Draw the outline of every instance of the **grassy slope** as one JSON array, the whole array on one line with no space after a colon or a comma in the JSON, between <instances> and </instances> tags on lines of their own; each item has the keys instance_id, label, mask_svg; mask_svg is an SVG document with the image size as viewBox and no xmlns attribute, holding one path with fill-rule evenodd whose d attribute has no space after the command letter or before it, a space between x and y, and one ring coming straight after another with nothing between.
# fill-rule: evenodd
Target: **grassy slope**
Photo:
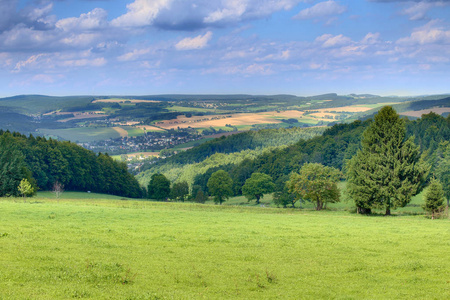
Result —
<instances>
[{"instance_id":1,"label":"grassy slope","mask_svg":"<svg viewBox=\"0 0 450 300\"><path fill-rule=\"evenodd\" d=\"M415 298L448 299L450 295L449 271L450 263L446 256L450 247L450 220L430 220L421 216L383 217L364 217L340 211L317 212L282 209L110 200L75 199L61 200L34 198L25 203L20 199L0 199L0 298L13 299L101 298L130 299L188 299L195 298L216 299L305 298L386 299Z\"/></svg>"},{"instance_id":2,"label":"grassy slope","mask_svg":"<svg viewBox=\"0 0 450 300\"><path fill-rule=\"evenodd\" d=\"M90 127L83 127L79 128L59 129L39 129L39 132L46 135L63 137L65 140L69 140L75 142L77 141L82 142L92 142L100 140L104 140L112 138L118 138L120 137L119 133L110 127L100 127L96 128Z\"/></svg>"}]
</instances>

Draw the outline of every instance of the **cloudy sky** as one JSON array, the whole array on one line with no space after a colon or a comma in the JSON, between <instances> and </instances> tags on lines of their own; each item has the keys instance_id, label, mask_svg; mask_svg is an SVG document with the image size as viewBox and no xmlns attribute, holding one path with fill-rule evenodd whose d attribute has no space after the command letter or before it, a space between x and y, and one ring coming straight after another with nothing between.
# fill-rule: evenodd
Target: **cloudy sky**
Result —
<instances>
[{"instance_id":1,"label":"cloudy sky","mask_svg":"<svg viewBox=\"0 0 450 300\"><path fill-rule=\"evenodd\" d=\"M333 92L341 94L360 93L411 95L445 93L450 92L450 0L432 1L378 0L137 0L0 0L0 97L21 94L77 95L84 94L110 95L115 94L131 95L173 93L236 93L269 94L287 93L304 96Z\"/></svg>"}]
</instances>

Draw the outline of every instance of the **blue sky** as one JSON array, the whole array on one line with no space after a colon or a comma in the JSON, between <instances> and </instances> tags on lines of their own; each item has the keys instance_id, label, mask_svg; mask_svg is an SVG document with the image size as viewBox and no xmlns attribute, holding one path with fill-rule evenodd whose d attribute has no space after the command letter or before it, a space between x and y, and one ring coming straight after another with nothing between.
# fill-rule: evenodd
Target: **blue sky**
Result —
<instances>
[{"instance_id":1,"label":"blue sky","mask_svg":"<svg viewBox=\"0 0 450 300\"><path fill-rule=\"evenodd\" d=\"M334 92L339 94L366 93L385 95L412 95L450 93L450 1L360 0L192 0L0 0L0 97L21 94L76 95L88 94L101 95L131 95L177 93L205 93L293 94L303 96Z\"/></svg>"}]
</instances>

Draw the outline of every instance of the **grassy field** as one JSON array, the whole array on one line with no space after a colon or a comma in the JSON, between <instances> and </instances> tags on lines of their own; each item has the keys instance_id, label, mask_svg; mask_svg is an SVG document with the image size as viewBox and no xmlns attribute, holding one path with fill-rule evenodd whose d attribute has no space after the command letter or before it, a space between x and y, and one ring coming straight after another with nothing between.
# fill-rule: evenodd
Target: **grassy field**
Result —
<instances>
[{"instance_id":1,"label":"grassy field","mask_svg":"<svg viewBox=\"0 0 450 300\"><path fill-rule=\"evenodd\" d=\"M58 129L39 129L39 133L51 136L56 136L74 142L78 141L81 142L91 142L100 140L104 140L112 138L119 138L120 134L115 130L111 127L97 127L99 128L91 127L79 127L81 128Z\"/></svg>"},{"instance_id":2,"label":"grassy field","mask_svg":"<svg viewBox=\"0 0 450 300\"><path fill-rule=\"evenodd\" d=\"M0 198L0 299L58 299L77 298L100 299L301 299L448 299L450 295L450 220L430 220L421 215L406 215L390 217L356 215L345 211L321 211L283 209L229 205L205 205L186 203L160 203L156 202L97 198L93 194L79 193L65 193L57 201L52 194L40 193L37 197L26 200Z\"/></svg>"}]
</instances>

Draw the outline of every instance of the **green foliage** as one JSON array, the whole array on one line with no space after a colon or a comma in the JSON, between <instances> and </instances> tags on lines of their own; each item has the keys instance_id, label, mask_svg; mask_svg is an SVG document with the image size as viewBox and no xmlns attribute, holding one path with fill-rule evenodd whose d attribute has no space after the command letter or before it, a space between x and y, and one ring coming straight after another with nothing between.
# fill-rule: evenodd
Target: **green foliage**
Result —
<instances>
[{"instance_id":1,"label":"green foliage","mask_svg":"<svg viewBox=\"0 0 450 300\"><path fill-rule=\"evenodd\" d=\"M20 195L18 187L23 179L27 179L28 182L32 182L31 172L29 170L26 165L24 156L23 155L15 144L13 135L8 132L4 133L0 131L0 197L9 196L18 196Z\"/></svg>"},{"instance_id":2,"label":"green foliage","mask_svg":"<svg viewBox=\"0 0 450 300\"><path fill-rule=\"evenodd\" d=\"M280 191L278 191L274 192L273 197L273 202L277 207L282 206L283 208L287 208L287 205L291 205L293 209L294 207L295 209L295 203L300 199L297 199L293 193L289 193L289 192L287 188Z\"/></svg>"},{"instance_id":3,"label":"green foliage","mask_svg":"<svg viewBox=\"0 0 450 300\"><path fill-rule=\"evenodd\" d=\"M197 203L202 203L202 204L204 203L208 200L208 196L202 191L204 190L198 189L195 195L194 201Z\"/></svg>"},{"instance_id":4,"label":"green foliage","mask_svg":"<svg viewBox=\"0 0 450 300\"><path fill-rule=\"evenodd\" d=\"M450 142L447 141L440 144L439 149L437 152L437 159L436 163L437 167L435 173L440 182L443 184L443 188L444 194L447 200L447 207L449 206L450 196Z\"/></svg>"},{"instance_id":5,"label":"green foliage","mask_svg":"<svg viewBox=\"0 0 450 300\"><path fill-rule=\"evenodd\" d=\"M256 204L259 204L260 198L263 198L264 194L271 193L275 189L275 185L272 181L272 179L269 175L257 172L252 174L250 178L246 180L242 188L242 193L246 196L249 201L255 199L256 199Z\"/></svg>"},{"instance_id":6,"label":"green foliage","mask_svg":"<svg viewBox=\"0 0 450 300\"><path fill-rule=\"evenodd\" d=\"M295 194L297 199L304 199L313 202L316 210L320 210L326 207L327 203L334 203L340 201L340 192L337 186L337 182L341 179L341 172L335 168L329 167L316 163L307 163L302 166L299 173L292 173L289 180L286 184L289 190L289 192Z\"/></svg>"},{"instance_id":7,"label":"green foliage","mask_svg":"<svg viewBox=\"0 0 450 300\"><path fill-rule=\"evenodd\" d=\"M433 178L425 194L425 205L423 206L424 210L425 210L432 213L432 219L434 219L436 213L437 213L443 208L444 198L444 193L442 185L439 181Z\"/></svg>"},{"instance_id":8,"label":"green foliage","mask_svg":"<svg viewBox=\"0 0 450 300\"><path fill-rule=\"evenodd\" d=\"M233 183L228 173L222 170L220 170L213 173L208 181L207 185L209 192L214 198L215 202L220 204L233 195L232 186Z\"/></svg>"},{"instance_id":9,"label":"green foliage","mask_svg":"<svg viewBox=\"0 0 450 300\"><path fill-rule=\"evenodd\" d=\"M106 154L96 154L73 143L57 141L40 137L26 136L19 134L0 131L0 149L4 149L0 155L0 165L3 171L0 175L6 178L0 182L3 187L0 195L18 195L17 187L24 177L31 183L33 187L42 190L52 190L55 182L62 183L67 191L88 191L113 194L122 196L138 198L143 197L143 191L136 179L129 173L125 163L115 161Z\"/></svg>"},{"instance_id":10,"label":"green foliage","mask_svg":"<svg viewBox=\"0 0 450 300\"><path fill-rule=\"evenodd\" d=\"M171 191L170 197L175 200L178 201L184 201L187 196L188 196L189 192L189 186L187 182L185 181L181 182L178 182L173 184Z\"/></svg>"},{"instance_id":11,"label":"green foliage","mask_svg":"<svg viewBox=\"0 0 450 300\"><path fill-rule=\"evenodd\" d=\"M170 193L170 181L162 174L154 174L151 179L148 185L148 198L152 199L161 200L159 201L165 200L169 197Z\"/></svg>"},{"instance_id":12,"label":"green foliage","mask_svg":"<svg viewBox=\"0 0 450 300\"><path fill-rule=\"evenodd\" d=\"M181 165L201 162L208 157L217 153L224 153L224 154L240 152L244 150L273 147L292 144L301 139L308 139L322 134L324 130L323 128L292 128L288 129L270 129L255 131L249 131L215 139L204 143L196 147L187 150L158 163L153 167L156 167L161 164L170 164L174 165L181 164Z\"/></svg>"},{"instance_id":13,"label":"green foliage","mask_svg":"<svg viewBox=\"0 0 450 300\"><path fill-rule=\"evenodd\" d=\"M28 196L32 196L35 192L35 190L32 186L30 182L25 178L23 178L20 183L18 187L18 190L19 192L24 198Z\"/></svg>"},{"instance_id":14,"label":"green foliage","mask_svg":"<svg viewBox=\"0 0 450 300\"><path fill-rule=\"evenodd\" d=\"M387 216L392 209L406 206L410 201L412 196L416 195L422 189L428 170L426 164L421 160L419 148L414 143L412 138L406 139L404 120L400 119L398 115L392 107L386 106L379 111L373 122L363 134L362 148L349 162L347 167L348 187L348 193L354 201L359 211L364 212L376 207L385 208Z\"/></svg>"}]
</instances>

